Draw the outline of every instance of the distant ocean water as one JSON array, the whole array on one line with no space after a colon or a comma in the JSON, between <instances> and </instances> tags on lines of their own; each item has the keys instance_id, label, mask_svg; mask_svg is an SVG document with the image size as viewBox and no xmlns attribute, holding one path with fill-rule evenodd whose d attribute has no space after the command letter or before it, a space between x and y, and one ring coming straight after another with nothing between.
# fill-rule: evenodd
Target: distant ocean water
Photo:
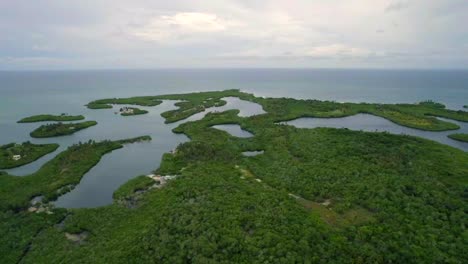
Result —
<instances>
[{"instance_id":1,"label":"distant ocean water","mask_svg":"<svg viewBox=\"0 0 468 264\"><path fill-rule=\"evenodd\" d=\"M0 144L30 140L35 143L57 142L62 146L58 151L28 165L8 171L15 175L26 175L33 172L70 144L91 139L118 139L149 134L153 137L153 142L130 145L105 156L99 164L87 173L77 188L59 199L58 206L71 207L83 207L104 205L112 202L112 192L128 179L141 174L149 173L159 166L161 155L188 139L184 136L174 134L169 131L176 124L165 125L160 113L174 107L168 102L153 108L145 108L151 112L146 115L124 118L114 114L112 110L88 110L84 105L93 100L103 98L190 92L215 90L236 89L267 97L286 97L355 102L410 103L428 100L441 102L453 109L460 109L468 103L468 71L458 70L350 70L260 69L227 69L169 70L64 71L18 72L0 72ZM28 133L41 124L17 124L16 121L27 116L46 113L57 114L64 113L85 115L88 120L98 120L98 126L81 131L72 136L46 139L31 139Z\"/></svg>"},{"instance_id":2,"label":"distant ocean water","mask_svg":"<svg viewBox=\"0 0 468 264\"><path fill-rule=\"evenodd\" d=\"M468 70L362 70L322 69L318 70L298 69L223 69L171 70L124 70L100 71L0 72L0 109L3 113L15 104L22 103L22 109L29 109L30 104L38 104L50 106L65 105L69 107L74 103L84 104L91 100L106 97L115 97L214 90L235 89L252 92L257 95L274 97L281 96L355 102L416 102L429 99L440 101L452 108L459 108L464 104L468 104Z\"/></svg>"}]
</instances>

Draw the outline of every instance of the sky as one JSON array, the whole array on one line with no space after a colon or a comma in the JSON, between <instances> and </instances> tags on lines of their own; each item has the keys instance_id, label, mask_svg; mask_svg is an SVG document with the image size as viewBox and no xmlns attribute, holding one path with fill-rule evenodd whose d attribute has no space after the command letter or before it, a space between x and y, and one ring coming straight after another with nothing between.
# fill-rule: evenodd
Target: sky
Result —
<instances>
[{"instance_id":1,"label":"sky","mask_svg":"<svg viewBox=\"0 0 468 264\"><path fill-rule=\"evenodd\" d=\"M393 68L468 68L468 0L257 0L205 0L201 1L163 0L0 0L0 70L98 69L194 68Z\"/></svg>"}]
</instances>

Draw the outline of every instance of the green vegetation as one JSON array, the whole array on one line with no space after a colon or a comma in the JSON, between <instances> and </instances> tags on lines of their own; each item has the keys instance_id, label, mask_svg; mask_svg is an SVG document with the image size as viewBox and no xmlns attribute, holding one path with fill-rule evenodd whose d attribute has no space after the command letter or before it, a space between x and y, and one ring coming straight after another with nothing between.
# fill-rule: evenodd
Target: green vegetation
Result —
<instances>
[{"instance_id":1,"label":"green vegetation","mask_svg":"<svg viewBox=\"0 0 468 264\"><path fill-rule=\"evenodd\" d=\"M150 106L149 102L161 100L182 100L176 104L179 109L168 111L161 114L166 119L166 123L173 123L184 119L192 115L203 111L207 108L215 106L223 106L226 102L221 98L231 96L261 104L265 111L269 112L276 121L286 121L301 117L341 117L353 115L360 113L367 113L385 118L400 125L417 129L432 131L437 131L454 130L460 128L456 124L437 119L436 117L441 117L459 121L468 122L468 112L462 111L457 111L446 109L444 105L429 100L416 104L383 104L351 103L340 103L328 101L308 100L299 100L287 98L261 98L235 90L227 90L218 92L204 92L184 94L176 94L155 96L137 97L122 99L105 99L92 102L90 104L98 104L104 102L118 102L127 103L131 102L135 104Z\"/></svg>"},{"instance_id":2,"label":"green vegetation","mask_svg":"<svg viewBox=\"0 0 468 264\"><path fill-rule=\"evenodd\" d=\"M70 135L76 132L92 126L97 125L97 121L84 121L86 122L72 123L54 123L43 125L31 132L29 136L36 138L41 138L61 136Z\"/></svg>"},{"instance_id":3,"label":"green vegetation","mask_svg":"<svg viewBox=\"0 0 468 264\"><path fill-rule=\"evenodd\" d=\"M64 192L78 183L83 175L90 169L99 162L100 158L105 154L110 152L115 149L122 148L124 144L132 143L150 139L149 135L133 139L117 141L106 141L98 142L90 141L86 143L81 143L71 146L65 151L56 156L54 159L48 162L35 173L28 176L20 177L8 175L0 177L0 209L11 209L18 210L26 208L31 198L40 195L44 196L45 200L54 200Z\"/></svg>"},{"instance_id":4,"label":"green vegetation","mask_svg":"<svg viewBox=\"0 0 468 264\"><path fill-rule=\"evenodd\" d=\"M468 134L458 133L454 134L452 134L448 135L449 138L463 142L468 142Z\"/></svg>"},{"instance_id":5,"label":"green vegetation","mask_svg":"<svg viewBox=\"0 0 468 264\"><path fill-rule=\"evenodd\" d=\"M127 107L125 108L126 109L122 108L120 110L122 116L127 116L140 115L148 113L148 111L137 108L131 107Z\"/></svg>"},{"instance_id":6,"label":"green vegetation","mask_svg":"<svg viewBox=\"0 0 468 264\"><path fill-rule=\"evenodd\" d=\"M37 235L47 228L61 221L66 216L66 210L62 209L55 209L52 215L44 213L38 214L33 214L26 212L0 211L0 261L3 263L18 263L22 258L23 254L27 254L33 240Z\"/></svg>"},{"instance_id":7,"label":"green vegetation","mask_svg":"<svg viewBox=\"0 0 468 264\"><path fill-rule=\"evenodd\" d=\"M326 101L308 100L300 100L285 98L268 98L266 99L258 98L253 100L263 105L265 112L273 113L277 121L286 121L302 117L324 117L328 118L349 116L359 113L366 113L382 117L400 125L417 129L435 131L453 130L460 128L456 124L440 120L434 117L434 116L447 118L460 121L468 122L468 112L449 110L436 105L424 103L420 104L372 104L362 103L358 104L352 103L339 103Z\"/></svg>"},{"instance_id":8,"label":"green vegetation","mask_svg":"<svg viewBox=\"0 0 468 264\"><path fill-rule=\"evenodd\" d=\"M92 102L86 105L89 109L109 109L113 108L112 105L106 104L101 104Z\"/></svg>"},{"instance_id":9,"label":"green vegetation","mask_svg":"<svg viewBox=\"0 0 468 264\"><path fill-rule=\"evenodd\" d=\"M156 106L162 103L162 101L158 99L153 96L142 96L142 97L120 98L104 99L93 101L87 104L86 106L91 109L105 109L112 108L112 104L128 104L132 105L149 106Z\"/></svg>"},{"instance_id":10,"label":"green vegetation","mask_svg":"<svg viewBox=\"0 0 468 264\"><path fill-rule=\"evenodd\" d=\"M60 122L65 121L76 121L85 119L86 118L82 115L73 116L69 115L62 113L64 114L58 115L50 115L46 114L40 115L36 115L24 118L18 121L18 123L30 123L35 122L52 121L56 121Z\"/></svg>"},{"instance_id":11,"label":"green vegetation","mask_svg":"<svg viewBox=\"0 0 468 264\"><path fill-rule=\"evenodd\" d=\"M237 110L209 114L201 120L181 124L172 131L185 134L192 140L178 146L175 152L165 154L157 174L180 175L161 188L148 188L153 183L143 175L125 184L114 193L115 203L104 207L87 209L57 210L51 215L23 212L32 196L44 195L46 201L54 198L63 187L76 184L83 173L107 151L114 148L118 142L94 143L64 152L33 175L24 177L0 175L0 243L0 262L43 263L63 262L68 263L304 263L468 263L468 257L465 253L468 242L466 227L468 207L466 192L468 184L468 154L452 147L416 137L325 128L301 129L275 123L304 116L338 117L363 112L382 113L390 109L401 114L388 114L389 119L426 129L438 129L449 126L436 121L423 126L420 120L433 120L428 115L441 114L463 119L466 113L451 112L434 104L403 105L342 104L309 100L261 98L234 91L161 96L157 98L186 101L180 109L165 114L174 121L184 115L182 108L197 109L210 100L221 102L220 98L237 93L243 99L260 103L268 113L250 117L239 117ZM256 136L249 138L237 138L211 126L220 124L237 124ZM89 235L79 244L67 239L66 233L77 234L84 232ZM254 149L264 149L263 155L244 157L241 152Z\"/></svg>"},{"instance_id":12,"label":"green vegetation","mask_svg":"<svg viewBox=\"0 0 468 264\"><path fill-rule=\"evenodd\" d=\"M203 111L207 108L217 106L222 106L226 104L226 102L220 98L232 96L243 97L244 95L249 96L249 95L241 93L237 90L228 90L220 92L204 92L185 94L175 94L154 96L134 97L130 98L108 99L97 100L89 103L88 108L99 107L104 108L104 104L132 104L144 106L152 106L159 105L162 101L160 100L178 100L182 101L175 104L179 107L177 110L173 110L163 113L162 116L166 119L166 123L172 123L186 118L192 115Z\"/></svg>"},{"instance_id":13,"label":"green vegetation","mask_svg":"<svg viewBox=\"0 0 468 264\"><path fill-rule=\"evenodd\" d=\"M133 196L136 192L145 190L151 186L154 185L155 181L147 176L141 175L130 180L119 188L119 189L114 192L113 197L116 201L117 200L127 199Z\"/></svg>"},{"instance_id":14,"label":"green vegetation","mask_svg":"<svg viewBox=\"0 0 468 264\"><path fill-rule=\"evenodd\" d=\"M128 144L141 142L146 141L150 141L152 140L151 136L145 135L147 136L142 136L129 139L120 140L116 141L117 143L122 144Z\"/></svg>"},{"instance_id":15,"label":"green vegetation","mask_svg":"<svg viewBox=\"0 0 468 264\"><path fill-rule=\"evenodd\" d=\"M28 141L21 144L12 143L0 146L0 169L8 169L22 166L30 163L40 158L45 155L55 151L59 146L58 144L33 144ZM16 155L17 160L14 159Z\"/></svg>"},{"instance_id":16,"label":"green vegetation","mask_svg":"<svg viewBox=\"0 0 468 264\"><path fill-rule=\"evenodd\" d=\"M17 263L28 250L34 239L46 228L50 228L62 220L67 213L65 209L53 209L47 213L31 213L24 211L29 205L31 199L40 195L44 197L42 202L47 203L73 188L80 180L83 175L99 162L101 157L115 149L122 148L122 144L146 140L149 136L126 140L80 143L72 146L47 163L38 171L28 176L20 177L0 173L0 263Z\"/></svg>"},{"instance_id":17,"label":"green vegetation","mask_svg":"<svg viewBox=\"0 0 468 264\"><path fill-rule=\"evenodd\" d=\"M430 107L444 109L445 107L445 105L437 102L435 102L431 100L426 100L428 101L423 101L418 104L420 105Z\"/></svg>"},{"instance_id":18,"label":"green vegetation","mask_svg":"<svg viewBox=\"0 0 468 264\"><path fill-rule=\"evenodd\" d=\"M237 90L228 90L220 92L204 92L176 95L178 94L159 96L158 98L169 100L183 100L175 104L179 109L169 111L162 113L166 123L171 123L179 121L184 119L192 115L197 113L202 112L207 108L211 107L222 106L226 104L226 101L220 99L224 97L235 96L240 96L240 92Z\"/></svg>"}]
</instances>

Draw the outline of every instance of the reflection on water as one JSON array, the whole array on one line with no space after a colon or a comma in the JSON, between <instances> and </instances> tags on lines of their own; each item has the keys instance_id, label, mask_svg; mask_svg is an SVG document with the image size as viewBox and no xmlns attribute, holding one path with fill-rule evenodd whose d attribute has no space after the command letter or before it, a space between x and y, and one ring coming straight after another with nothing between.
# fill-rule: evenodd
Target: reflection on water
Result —
<instances>
[{"instance_id":1,"label":"reflection on water","mask_svg":"<svg viewBox=\"0 0 468 264\"><path fill-rule=\"evenodd\" d=\"M421 137L432 140L467 151L468 151L468 143L461 142L453 140L446 136L453 133L468 133L468 123L454 121L444 119L444 120L458 124L461 128L457 130L438 132L425 131L404 127L396 124L386 119L368 114L356 114L358 115L340 118L300 118L290 121L281 123L284 124L291 125L300 128L333 127L331 128L347 128L353 130L359 130L371 132L381 132L385 131L394 134L403 134Z\"/></svg>"},{"instance_id":2,"label":"reflection on water","mask_svg":"<svg viewBox=\"0 0 468 264\"><path fill-rule=\"evenodd\" d=\"M254 135L251 133L247 131L242 129L239 125L235 124L225 124L223 125L216 125L212 126L213 128L225 131L231 135L236 137L245 138L253 137Z\"/></svg>"}]
</instances>

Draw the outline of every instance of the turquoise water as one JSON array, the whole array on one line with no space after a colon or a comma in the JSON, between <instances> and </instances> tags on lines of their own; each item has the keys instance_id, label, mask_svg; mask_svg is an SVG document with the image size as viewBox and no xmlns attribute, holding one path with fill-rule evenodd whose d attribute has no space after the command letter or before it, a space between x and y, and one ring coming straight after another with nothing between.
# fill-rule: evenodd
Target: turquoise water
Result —
<instances>
[{"instance_id":1,"label":"turquoise water","mask_svg":"<svg viewBox=\"0 0 468 264\"><path fill-rule=\"evenodd\" d=\"M166 125L160 116L161 112L173 109L173 102L165 101L162 105L149 108L141 107L150 111L147 115L124 117L114 114L114 110L90 110L83 106L90 101L102 98L232 89L238 89L261 96L272 97L288 97L355 102L381 102L385 103L406 102L415 102L431 99L445 104L452 109L462 109L463 105L468 104L468 71L460 71L334 70L293 70L281 69L205 70L104 71L48 72L0 72L0 144L30 140L34 143L56 142L61 145L59 150L46 156L31 164L8 171L14 175L22 176L33 172L69 145L80 141L110 139L120 139L150 134L153 138L153 142L133 144L104 156L100 163L84 176L80 184L71 192L59 198L55 205L66 207L93 207L112 203L112 192L129 179L141 174L147 174L158 167L162 154L174 148L180 143L189 140L183 135L172 134L171 129L178 124ZM88 120L96 120L99 124L70 136L46 139L31 139L28 133L41 124L19 124L15 122L24 117L43 113L57 114L64 113L85 115ZM258 105L246 103L231 97L226 106L213 110L222 111L228 109L240 108L240 115L247 115L263 111ZM382 129L394 129L396 133L400 133L398 126L390 128L379 120L358 117L352 117L350 122L359 125L354 129L374 130L375 126ZM443 139L446 143L466 150L466 143L455 143L438 133L435 140ZM344 126L343 120L336 119L325 125L337 127ZM189 118L195 120L203 117L204 113ZM318 124L304 125L312 128ZM417 134L426 137L424 133Z\"/></svg>"}]
</instances>

